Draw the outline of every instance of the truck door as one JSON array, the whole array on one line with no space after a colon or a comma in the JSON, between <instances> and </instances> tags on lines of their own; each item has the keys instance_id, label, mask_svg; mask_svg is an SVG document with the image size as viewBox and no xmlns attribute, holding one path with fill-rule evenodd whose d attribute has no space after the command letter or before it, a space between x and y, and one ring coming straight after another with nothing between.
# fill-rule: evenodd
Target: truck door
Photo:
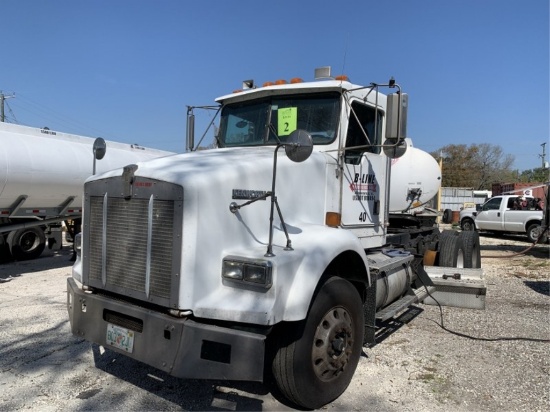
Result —
<instances>
[{"instance_id":1,"label":"truck door","mask_svg":"<svg viewBox=\"0 0 550 412\"><path fill-rule=\"evenodd\" d=\"M342 226L355 232L363 241L365 247L382 245L385 232L383 224L384 220L386 179L386 162L390 160L381 152L382 112L360 102L352 102L347 133L345 142L344 169L341 192L342 204Z\"/></svg>"},{"instance_id":2,"label":"truck door","mask_svg":"<svg viewBox=\"0 0 550 412\"><path fill-rule=\"evenodd\" d=\"M529 212L528 202L523 203L519 197L509 197L507 201L506 207L503 207L503 228L505 231L520 232L524 232L526 228L525 229L526 217L533 212Z\"/></svg>"},{"instance_id":3,"label":"truck door","mask_svg":"<svg viewBox=\"0 0 550 412\"><path fill-rule=\"evenodd\" d=\"M494 198L490 199L482 206L481 211L477 215L475 220L477 228L484 230L503 230L503 218L501 206L503 199L499 197Z\"/></svg>"}]
</instances>

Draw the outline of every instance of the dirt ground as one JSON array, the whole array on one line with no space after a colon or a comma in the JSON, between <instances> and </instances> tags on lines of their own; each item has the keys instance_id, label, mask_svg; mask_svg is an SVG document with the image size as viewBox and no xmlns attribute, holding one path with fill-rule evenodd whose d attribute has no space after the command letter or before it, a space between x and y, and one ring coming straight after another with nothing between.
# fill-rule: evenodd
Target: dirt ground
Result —
<instances>
[{"instance_id":1,"label":"dirt ground","mask_svg":"<svg viewBox=\"0 0 550 412\"><path fill-rule=\"evenodd\" d=\"M443 308L442 313L437 306L417 305L379 331L376 345L365 348L352 383L340 398L322 409L330 411L550 411L550 245L538 245L518 255L530 245L521 237L494 237L483 235L481 239L482 265L488 287L485 310ZM109 351L71 335L66 312L66 279L71 272L70 251L67 247L58 253L48 252L35 261L0 264L0 410L77 411L106 410L267 410L272 411L293 410L264 384L214 381L179 380L118 354Z\"/></svg>"}]
</instances>

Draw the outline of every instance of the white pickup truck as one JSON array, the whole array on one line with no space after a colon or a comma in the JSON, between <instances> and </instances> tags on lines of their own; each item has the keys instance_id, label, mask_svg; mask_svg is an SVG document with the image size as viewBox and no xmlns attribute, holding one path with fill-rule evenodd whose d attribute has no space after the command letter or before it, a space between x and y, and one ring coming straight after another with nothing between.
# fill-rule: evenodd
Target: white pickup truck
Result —
<instances>
[{"instance_id":1,"label":"white pickup truck","mask_svg":"<svg viewBox=\"0 0 550 412\"><path fill-rule=\"evenodd\" d=\"M484 203L478 210L473 209L465 209L460 212L460 222L462 230L466 231L473 230L481 230L495 232L506 232L525 233L531 242L535 242L538 238L540 234L540 229L543 217L542 207L536 199L523 197L516 195L504 195L491 198ZM547 239L546 234L543 239L539 239L539 243L544 243Z\"/></svg>"}]
</instances>

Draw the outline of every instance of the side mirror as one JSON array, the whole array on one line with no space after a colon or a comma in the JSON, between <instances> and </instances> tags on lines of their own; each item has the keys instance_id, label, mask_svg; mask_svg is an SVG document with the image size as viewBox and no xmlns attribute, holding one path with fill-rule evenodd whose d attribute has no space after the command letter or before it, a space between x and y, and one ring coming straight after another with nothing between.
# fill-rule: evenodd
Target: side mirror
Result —
<instances>
[{"instance_id":1,"label":"side mirror","mask_svg":"<svg viewBox=\"0 0 550 412\"><path fill-rule=\"evenodd\" d=\"M298 163L307 160L310 156L312 152L313 148L313 144L311 135L306 131L301 129L297 129L290 134L287 139L285 143L283 143L287 157L294 162Z\"/></svg>"},{"instance_id":2,"label":"side mirror","mask_svg":"<svg viewBox=\"0 0 550 412\"><path fill-rule=\"evenodd\" d=\"M187 151L193 151L194 147L194 137L195 121L195 117L191 110L191 109L188 108L186 133Z\"/></svg>"},{"instance_id":3,"label":"side mirror","mask_svg":"<svg viewBox=\"0 0 550 412\"><path fill-rule=\"evenodd\" d=\"M101 160L105 156L107 147L104 139L100 137L99 137L94 140L93 148L94 158L98 160Z\"/></svg>"},{"instance_id":4,"label":"side mirror","mask_svg":"<svg viewBox=\"0 0 550 412\"><path fill-rule=\"evenodd\" d=\"M399 139L407 137L407 124L408 102L408 95L405 93L392 93L387 96L386 131L386 139Z\"/></svg>"},{"instance_id":5,"label":"side mirror","mask_svg":"<svg viewBox=\"0 0 550 412\"><path fill-rule=\"evenodd\" d=\"M384 142L383 149L384 153L391 159L402 157L405 153L407 149L407 144L404 139L389 138Z\"/></svg>"},{"instance_id":6,"label":"side mirror","mask_svg":"<svg viewBox=\"0 0 550 412\"><path fill-rule=\"evenodd\" d=\"M106 143L104 139L100 137L99 137L95 139L93 146L93 156L94 154L93 163L93 175L95 175L96 171L96 160L101 160L105 156L107 147Z\"/></svg>"}]
</instances>

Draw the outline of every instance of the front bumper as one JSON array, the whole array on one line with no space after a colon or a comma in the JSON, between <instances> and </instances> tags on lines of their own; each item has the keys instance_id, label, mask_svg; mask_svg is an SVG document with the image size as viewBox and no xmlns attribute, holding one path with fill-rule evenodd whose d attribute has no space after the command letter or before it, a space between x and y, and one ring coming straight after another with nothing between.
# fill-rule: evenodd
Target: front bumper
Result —
<instances>
[{"instance_id":1,"label":"front bumper","mask_svg":"<svg viewBox=\"0 0 550 412\"><path fill-rule=\"evenodd\" d=\"M204 324L185 318L177 318L128 303L95 294L86 293L79 288L73 278L67 278L67 305L72 333L89 341L109 348L180 378L262 381L265 350L265 335ZM107 344L107 313L117 315L114 317L137 320L142 326L141 331L134 331L134 344L132 354Z\"/></svg>"}]
</instances>

